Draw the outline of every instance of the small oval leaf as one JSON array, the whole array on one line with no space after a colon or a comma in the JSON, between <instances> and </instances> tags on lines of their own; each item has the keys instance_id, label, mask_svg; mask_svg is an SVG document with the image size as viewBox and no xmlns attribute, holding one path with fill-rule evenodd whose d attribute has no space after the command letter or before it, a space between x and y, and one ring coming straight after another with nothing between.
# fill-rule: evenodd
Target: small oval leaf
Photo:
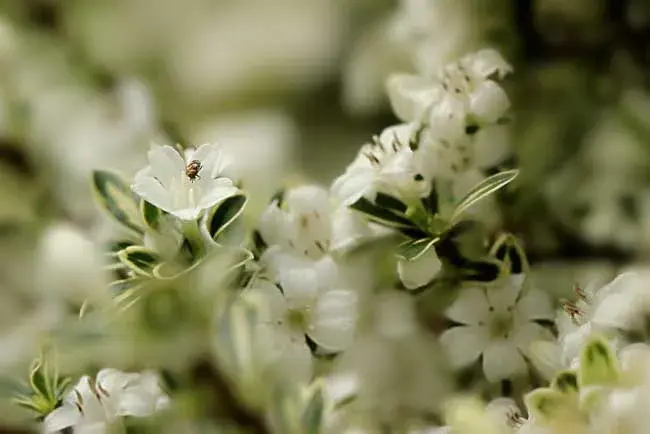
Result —
<instances>
[{"instance_id":1,"label":"small oval leaf","mask_svg":"<svg viewBox=\"0 0 650 434\"><path fill-rule=\"evenodd\" d=\"M562 392L562 393L569 394L577 393L579 388L578 382L577 373L573 371L562 371L557 374L551 383L551 387Z\"/></svg>"},{"instance_id":2,"label":"small oval leaf","mask_svg":"<svg viewBox=\"0 0 650 434\"><path fill-rule=\"evenodd\" d=\"M248 200L247 196L241 194L237 194L226 199L211 210L206 220L206 226L211 237L216 241L220 234L221 234L241 215Z\"/></svg>"},{"instance_id":3,"label":"small oval leaf","mask_svg":"<svg viewBox=\"0 0 650 434\"><path fill-rule=\"evenodd\" d=\"M93 185L96 199L99 204L113 219L126 228L141 235L144 230L139 208L140 198L132 192L128 183L123 180L120 176L111 172L98 170L93 172Z\"/></svg>"},{"instance_id":4,"label":"small oval leaf","mask_svg":"<svg viewBox=\"0 0 650 434\"><path fill-rule=\"evenodd\" d=\"M418 227L405 216L387 208L384 208L372 202L365 198L362 198L349 207L352 209L365 215L368 219L385 226L398 229L407 229L416 228Z\"/></svg>"},{"instance_id":5,"label":"small oval leaf","mask_svg":"<svg viewBox=\"0 0 650 434\"><path fill-rule=\"evenodd\" d=\"M596 336L586 343L583 347L580 356L580 367L578 371L578 376L579 384L581 388L588 386L601 386L614 384L617 380L619 376L619 363L613 350L607 341L600 336Z\"/></svg>"},{"instance_id":6,"label":"small oval leaf","mask_svg":"<svg viewBox=\"0 0 650 434\"><path fill-rule=\"evenodd\" d=\"M315 387L308 396L305 401L301 418L302 432L306 434L318 434L321 432L325 411L325 399L322 387Z\"/></svg>"},{"instance_id":7,"label":"small oval leaf","mask_svg":"<svg viewBox=\"0 0 650 434\"><path fill-rule=\"evenodd\" d=\"M453 223L465 212L476 203L482 199L492 194L512 182L518 175L519 171L515 169L511 170L503 171L488 177L474 187L471 191L467 193L465 197L459 201L452 214L450 220Z\"/></svg>"},{"instance_id":8,"label":"small oval leaf","mask_svg":"<svg viewBox=\"0 0 650 434\"><path fill-rule=\"evenodd\" d=\"M160 258L156 253L141 246L131 246L119 252L118 256L121 262L137 274L143 276L151 277L153 274L153 270L157 264L161 262Z\"/></svg>"},{"instance_id":9,"label":"small oval leaf","mask_svg":"<svg viewBox=\"0 0 650 434\"><path fill-rule=\"evenodd\" d=\"M548 421L552 420L561 413L566 410L567 402L566 398L560 391L549 388L539 388L527 394L524 399L529 413L530 415L543 421Z\"/></svg>"},{"instance_id":10,"label":"small oval leaf","mask_svg":"<svg viewBox=\"0 0 650 434\"><path fill-rule=\"evenodd\" d=\"M154 230L158 230L160 225L159 220L163 213L159 208L145 200L141 200L141 211L142 217L146 225L150 228Z\"/></svg>"}]
</instances>

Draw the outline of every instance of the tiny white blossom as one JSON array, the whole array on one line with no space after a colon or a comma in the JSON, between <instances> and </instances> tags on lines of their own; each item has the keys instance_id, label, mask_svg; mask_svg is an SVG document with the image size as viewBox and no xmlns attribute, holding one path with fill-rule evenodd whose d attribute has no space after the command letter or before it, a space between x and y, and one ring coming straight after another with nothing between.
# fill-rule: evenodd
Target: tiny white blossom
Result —
<instances>
[{"instance_id":1,"label":"tiny white blossom","mask_svg":"<svg viewBox=\"0 0 650 434\"><path fill-rule=\"evenodd\" d=\"M346 249L375 236L375 232L361 216L344 206L339 206L335 210L331 204L328 191L318 186L308 185L289 190L283 199L281 207L278 200L273 201L264 212L260 221L259 230L263 240L270 246L280 246L285 250L299 256L303 256L316 260L332 252Z\"/></svg>"},{"instance_id":2,"label":"tiny white blossom","mask_svg":"<svg viewBox=\"0 0 650 434\"><path fill-rule=\"evenodd\" d=\"M195 220L201 215L202 211L212 207L228 197L236 193L237 189L230 179L223 177L223 172L229 163L217 145L211 144L205 144L194 150L187 150L184 156L170 146L155 146L148 152L149 166L137 172L132 188L134 192L152 204L182 220ZM187 174L187 165L194 161L200 162L196 175L191 179Z\"/></svg>"},{"instance_id":3,"label":"tiny white blossom","mask_svg":"<svg viewBox=\"0 0 650 434\"><path fill-rule=\"evenodd\" d=\"M483 355L483 368L486 378L492 382L512 377L526 372L527 368L523 356L528 353L530 344L534 341L552 338L551 333L534 321L550 319L554 317L549 300L544 293L532 287L523 292L525 274L511 275L503 285L495 287L470 287L461 289L458 297L445 313L448 318L460 324L447 330L441 335L440 340L454 366L460 368L470 365Z\"/></svg>"},{"instance_id":4,"label":"tiny white blossom","mask_svg":"<svg viewBox=\"0 0 650 434\"><path fill-rule=\"evenodd\" d=\"M353 204L363 197L370 200L374 200L378 192L390 194L407 202L427 195L431 187L431 180L426 178L423 172L420 160L409 146L410 142L416 134L417 124L402 124L387 128L375 139L373 143L364 145L355 159L347 168L345 173L337 178L332 185L331 191L335 198L339 199L343 204L348 206Z\"/></svg>"},{"instance_id":5,"label":"tiny white blossom","mask_svg":"<svg viewBox=\"0 0 650 434\"><path fill-rule=\"evenodd\" d=\"M500 78L512 71L511 67L495 50L487 49L465 56L457 62L449 64L440 70L434 79L426 79L405 74L395 75L388 80L389 95L396 115L405 121L421 121L423 116L429 113L431 123L437 126L446 121L472 116L476 122L491 124L500 119L508 109L510 105L506 92L491 77L495 75Z\"/></svg>"},{"instance_id":6,"label":"tiny white blossom","mask_svg":"<svg viewBox=\"0 0 650 434\"><path fill-rule=\"evenodd\" d=\"M101 433L108 432L108 425L123 416L131 416L144 417L169 407L169 399L163 392L159 385L157 376L152 372L140 373L126 373L113 369L104 369L98 373L96 380L88 376L82 377L74 388L64 399L63 405L52 412L44 419L44 432L49 433L58 432L68 427L72 427L75 433Z\"/></svg>"},{"instance_id":7,"label":"tiny white blossom","mask_svg":"<svg viewBox=\"0 0 650 434\"><path fill-rule=\"evenodd\" d=\"M305 381L309 379L312 369L312 356L305 339L305 334L327 351L340 351L348 347L354 338L357 310L357 297L354 292L346 289L326 289L319 286L318 276L310 268L294 269L285 276L282 292L271 282L259 280L247 293L247 297L257 297L265 307L258 331L265 349L262 353L283 373L291 378Z\"/></svg>"}]
</instances>

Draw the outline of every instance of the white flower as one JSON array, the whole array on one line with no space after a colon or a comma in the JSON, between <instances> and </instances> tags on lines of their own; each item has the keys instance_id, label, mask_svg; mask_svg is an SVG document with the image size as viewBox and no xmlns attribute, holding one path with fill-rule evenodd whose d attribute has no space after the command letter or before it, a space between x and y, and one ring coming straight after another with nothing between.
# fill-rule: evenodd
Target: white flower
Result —
<instances>
[{"instance_id":1,"label":"white flower","mask_svg":"<svg viewBox=\"0 0 650 434\"><path fill-rule=\"evenodd\" d=\"M457 299L446 311L446 317L460 324L447 330L441 335L440 340L454 366L460 368L471 365L483 354L483 368L486 378L493 382L527 372L523 355L528 353L530 344L535 340L552 338L549 332L534 321L554 318L549 300L544 293L530 287L523 291L525 274L511 275L503 285L496 287L470 287L461 289Z\"/></svg>"},{"instance_id":2,"label":"white flower","mask_svg":"<svg viewBox=\"0 0 650 434\"><path fill-rule=\"evenodd\" d=\"M616 348L624 344L620 331L642 330L644 318L650 311L650 297L648 297L646 280L639 273L627 272L618 276L608 284L600 288L590 286L583 289L578 289L579 299L576 303L565 302L566 315L559 314L557 321L560 332L559 341L562 353L562 361L565 366L577 367L581 346L595 333L606 333L610 338L610 343Z\"/></svg>"},{"instance_id":3,"label":"white flower","mask_svg":"<svg viewBox=\"0 0 650 434\"><path fill-rule=\"evenodd\" d=\"M260 342L266 347L263 353L272 364L289 378L307 381L311 375L312 363L311 352L305 340L305 334L327 351L341 351L351 344L354 336L357 312L357 297L354 292L346 289L325 289L319 286L318 277L309 269L294 269L286 273L281 292L273 283L260 280L251 289L247 290L246 296L262 300L263 314L259 327Z\"/></svg>"},{"instance_id":4,"label":"white flower","mask_svg":"<svg viewBox=\"0 0 650 434\"><path fill-rule=\"evenodd\" d=\"M152 204L182 220L194 220L198 218L203 210L210 208L230 196L236 193L237 189L231 180L222 176L223 171L228 163L218 146L213 144L204 144L196 150L188 150L183 156L173 148L169 146L153 146L148 155L150 165L137 173L132 187L133 191ZM186 170L189 163L196 160L201 163L196 177L192 179L187 175Z\"/></svg>"},{"instance_id":5,"label":"white flower","mask_svg":"<svg viewBox=\"0 0 650 434\"><path fill-rule=\"evenodd\" d=\"M401 281L407 289L415 289L423 286L431 282L434 278L442 269L442 264L434 248L430 247L427 251L417 258L413 260L407 260L403 258L399 258L398 263L398 274Z\"/></svg>"},{"instance_id":6,"label":"white flower","mask_svg":"<svg viewBox=\"0 0 650 434\"><path fill-rule=\"evenodd\" d=\"M421 121L423 116L430 115L429 122L436 126L452 121L465 120L465 115L469 115L480 124L492 124L501 118L511 105L505 92L491 77L496 74L500 78L513 70L496 50L486 49L469 55L454 63L449 64L440 70L435 78L430 80L410 75L401 74L391 77L388 82L388 91L396 116L405 121Z\"/></svg>"},{"instance_id":7,"label":"white flower","mask_svg":"<svg viewBox=\"0 0 650 434\"><path fill-rule=\"evenodd\" d=\"M373 231L361 217L346 207L339 207L334 211L331 206L328 191L318 186L306 185L287 191L280 207L278 200L273 201L267 208L263 214L259 225L259 230L263 240L270 246L279 246L286 251L291 252L298 256L303 256L317 260L333 251L346 249L376 235Z\"/></svg>"},{"instance_id":8,"label":"white flower","mask_svg":"<svg viewBox=\"0 0 650 434\"><path fill-rule=\"evenodd\" d=\"M82 377L76 386L64 399L63 405L52 412L44 419L44 432L49 433L54 433L69 427L73 427L74 432L84 433L91 432L102 433L107 432L107 425L123 416L131 416L144 417L166 408L169 404L169 399L162 391L159 385L157 376L151 372L141 373L126 373L113 369L104 369L98 373L96 381L88 376Z\"/></svg>"},{"instance_id":9,"label":"white flower","mask_svg":"<svg viewBox=\"0 0 650 434\"><path fill-rule=\"evenodd\" d=\"M419 159L411 149L409 145L416 133L417 124L402 124L387 128L380 135L374 139L374 143L364 145L354 161L347 169L345 173L337 178L332 185L332 194L346 206L352 205L363 197L373 201L378 192L390 194L407 202L427 195L431 187L431 180L426 178L422 170Z\"/></svg>"}]
</instances>

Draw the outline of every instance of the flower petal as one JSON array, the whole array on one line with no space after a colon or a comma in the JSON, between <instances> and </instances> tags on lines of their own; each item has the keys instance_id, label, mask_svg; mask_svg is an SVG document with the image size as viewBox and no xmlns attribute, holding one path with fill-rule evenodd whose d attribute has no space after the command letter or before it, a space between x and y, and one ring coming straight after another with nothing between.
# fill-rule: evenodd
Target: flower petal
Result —
<instances>
[{"instance_id":1,"label":"flower petal","mask_svg":"<svg viewBox=\"0 0 650 434\"><path fill-rule=\"evenodd\" d=\"M77 425L81 421L82 415L74 405L68 404L64 404L64 405L56 409L46 416L44 420L44 431L47 433L57 433L65 428Z\"/></svg>"},{"instance_id":2,"label":"flower petal","mask_svg":"<svg viewBox=\"0 0 650 434\"><path fill-rule=\"evenodd\" d=\"M440 342L447 355L450 362L456 368L462 368L467 366L476 361L489 343L489 337L488 328L481 326L458 326L447 330L440 335Z\"/></svg>"},{"instance_id":3,"label":"flower petal","mask_svg":"<svg viewBox=\"0 0 650 434\"><path fill-rule=\"evenodd\" d=\"M319 287L319 277L317 271L312 267L280 267L280 282L285 298L290 309L305 309L311 307L314 303Z\"/></svg>"},{"instance_id":4,"label":"flower petal","mask_svg":"<svg viewBox=\"0 0 650 434\"><path fill-rule=\"evenodd\" d=\"M238 189L233 185L231 180L227 178L207 179L207 177L205 182L201 184L202 189L202 193L197 205L198 208L203 209L207 209L219 203L225 199L237 193Z\"/></svg>"},{"instance_id":5,"label":"flower petal","mask_svg":"<svg viewBox=\"0 0 650 434\"><path fill-rule=\"evenodd\" d=\"M521 273L522 274L511 275L502 285L488 288L486 291L487 297L489 301L489 305L498 311L504 311L515 306L516 301L521 291L525 278L525 274Z\"/></svg>"},{"instance_id":6,"label":"flower petal","mask_svg":"<svg viewBox=\"0 0 650 434\"><path fill-rule=\"evenodd\" d=\"M407 289L415 289L424 286L433 280L434 277L439 273L442 268L442 264L434 248L432 247L415 260L408 260L400 258L398 262L398 274L400 279Z\"/></svg>"},{"instance_id":7,"label":"flower petal","mask_svg":"<svg viewBox=\"0 0 650 434\"><path fill-rule=\"evenodd\" d=\"M514 330L513 340L519 349L524 354L529 354L531 344L536 341L541 340L553 340L553 336L551 332L537 323L531 322L518 323L520 324L515 323Z\"/></svg>"},{"instance_id":8,"label":"flower petal","mask_svg":"<svg viewBox=\"0 0 650 434\"><path fill-rule=\"evenodd\" d=\"M551 320L556 317L548 296L539 290L535 289L531 289L518 300L515 308L518 315L522 320Z\"/></svg>"},{"instance_id":9,"label":"flower petal","mask_svg":"<svg viewBox=\"0 0 650 434\"><path fill-rule=\"evenodd\" d=\"M259 313L261 322L268 323L273 323L282 322L286 316L287 310L288 309L286 300L278 288L272 283L266 280L258 279L252 287L244 292L244 296L254 302L260 309Z\"/></svg>"},{"instance_id":10,"label":"flower petal","mask_svg":"<svg viewBox=\"0 0 650 434\"><path fill-rule=\"evenodd\" d=\"M308 329L308 335L318 344L327 350L332 351L340 351L346 348L353 342L357 315L357 306L358 298L356 293L348 290L331 290L318 297L316 304L312 310L309 320Z\"/></svg>"},{"instance_id":11,"label":"flower petal","mask_svg":"<svg viewBox=\"0 0 650 434\"><path fill-rule=\"evenodd\" d=\"M263 240L268 246L277 245L283 245L283 238L285 237L288 230L287 217L285 213L280 210L277 204L277 201L273 201L263 212L259 222L258 229Z\"/></svg>"},{"instance_id":12,"label":"flower petal","mask_svg":"<svg viewBox=\"0 0 650 434\"><path fill-rule=\"evenodd\" d=\"M489 306L484 289L477 287L461 289L456 299L450 307L445 311L445 315L452 320L462 324L473 325L478 325L486 322L489 316Z\"/></svg>"},{"instance_id":13,"label":"flower petal","mask_svg":"<svg viewBox=\"0 0 650 434\"><path fill-rule=\"evenodd\" d=\"M148 158L150 165L152 177L155 177L165 188L169 188L174 178L182 175L185 170L185 163L182 156L172 147L166 145L152 147L148 154Z\"/></svg>"},{"instance_id":14,"label":"flower petal","mask_svg":"<svg viewBox=\"0 0 650 434\"><path fill-rule=\"evenodd\" d=\"M394 74L387 80L387 91L394 112L397 117L404 121L411 121L418 120L418 118L435 98L436 92L434 83L423 77L415 75L403 74Z\"/></svg>"},{"instance_id":15,"label":"flower petal","mask_svg":"<svg viewBox=\"0 0 650 434\"><path fill-rule=\"evenodd\" d=\"M471 112L483 122L491 124L495 123L506 113L510 106L510 102L507 95L501 86L495 82L490 80L486 80L480 84L470 96Z\"/></svg>"},{"instance_id":16,"label":"flower petal","mask_svg":"<svg viewBox=\"0 0 650 434\"><path fill-rule=\"evenodd\" d=\"M470 70L475 75L485 78L489 77L496 72L500 78L509 73L513 70L511 65L505 60L497 50L491 49L484 49L469 55L461 60L462 65Z\"/></svg>"},{"instance_id":17,"label":"flower petal","mask_svg":"<svg viewBox=\"0 0 650 434\"><path fill-rule=\"evenodd\" d=\"M133 192L152 204L161 209L168 212L173 212L172 202L169 193L160 183L150 176L136 174L133 185L131 187Z\"/></svg>"},{"instance_id":18,"label":"flower petal","mask_svg":"<svg viewBox=\"0 0 650 434\"><path fill-rule=\"evenodd\" d=\"M357 213L344 206L340 206L334 212L332 218L332 227L331 250L336 251L349 249L354 246L373 235L373 232L367 222Z\"/></svg>"},{"instance_id":19,"label":"flower petal","mask_svg":"<svg viewBox=\"0 0 650 434\"><path fill-rule=\"evenodd\" d=\"M290 379L305 384L309 382L312 374L312 363L313 361L311 351L307 345L303 335L294 334L289 337L287 344L283 347L282 354L278 367L279 371L284 378Z\"/></svg>"},{"instance_id":20,"label":"flower petal","mask_svg":"<svg viewBox=\"0 0 650 434\"><path fill-rule=\"evenodd\" d=\"M345 206L350 206L363 197L374 200L374 183L376 175L376 169L370 166L366 167L357 167L351 168L342 175L335 179L331 187L332 194Z\"/></svg>"},{"instance_id":21,"label":"flower petal","mask_svg":"<svg viewBox=\"0 0 650 434\"><path fill-rule=\"evenodd\" d=\"M492 341L487 347L483 353L483 368L487 380L491 382L496 382L500 380L514 378L512 377L526 373L527 367L521 354L518 350L514 342L507 340Z\"/></svg>"}]
</instances>

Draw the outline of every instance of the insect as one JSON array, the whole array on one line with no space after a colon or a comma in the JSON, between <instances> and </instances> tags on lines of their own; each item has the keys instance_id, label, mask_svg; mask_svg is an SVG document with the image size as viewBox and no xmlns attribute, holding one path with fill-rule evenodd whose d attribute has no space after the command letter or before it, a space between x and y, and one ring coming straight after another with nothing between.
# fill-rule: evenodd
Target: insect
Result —
<instances>
[{"instance_id":1,"label":"insect","mask_svg":"<svg viewBox=\"0 0 650 434\"><path fill-rule=\"evenodd\" d=\"M185 172L187 177L193 182L197 179L200 179L199 173L202 168L202 163L198 160L192 160L187 164Z\"/></svg>"}]
</instances>

